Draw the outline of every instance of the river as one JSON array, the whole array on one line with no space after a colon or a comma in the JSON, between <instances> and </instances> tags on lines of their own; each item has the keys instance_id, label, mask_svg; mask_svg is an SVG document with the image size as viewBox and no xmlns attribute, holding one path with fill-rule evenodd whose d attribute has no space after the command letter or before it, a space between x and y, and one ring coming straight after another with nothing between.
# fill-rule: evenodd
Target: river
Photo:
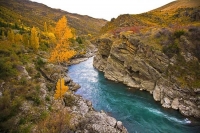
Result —
<instances>
[{"instance_id":1,"label":"river","mask_svg":"<svg viewBox=\"0 0 200 133\"><path fill-rule=\"evenodd\" d=\"M129 133L200 133L200 125L199 121L195 120L191 121L187 118L181 115L178 111L170 109L166 109L162 107L159 103L154 101L152 95L145 91L131 90L126 86L120 83L116 83L108 80L104 78L103 73L93 68L93 58L89 58L88 60L78 64L70 66L68 74L75 82L81 84L81 87L76 93L91 101L92 101L94 109L99 111L103 110L118 120L123 122L123 124L127 129Z\"/></svg>"}]
</instances>

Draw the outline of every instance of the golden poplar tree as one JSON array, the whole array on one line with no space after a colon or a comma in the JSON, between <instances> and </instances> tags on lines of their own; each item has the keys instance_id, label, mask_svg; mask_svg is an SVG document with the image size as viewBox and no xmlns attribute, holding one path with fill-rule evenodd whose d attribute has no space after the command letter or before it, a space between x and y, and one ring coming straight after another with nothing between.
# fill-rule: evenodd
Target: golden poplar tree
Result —
<instances>
[{"instance_id":1,"label":"golden poplar tree","mask_svg":"<svg viewBox=\"0 0 200 133\"><path fill-rule=\"evenodd\" d=\"M21 43L22 39L22 35L18 33L17 33L14 38L15 43Z\"/></svg>"},{"instance_id":2,"label":"golden poplar tree","mask_svg":"<svg viewBox=\"0 0 200 133\"><path fill-rule=\"evenodd\" d=\"M67 24L67 19L64 15L57 23L55 29L55 35L57 39L58 40L63 43L64 41L68 41L68 39L73 37L72 30L71 29Z\"/></svg>"},{"instance_id":3,"label":"golden poplar tree","mask_svg":"<svg viewBox=\"0 0 200 133\"><path fill-rule=\"evenodd\" d=\"M48 32L47 25L46 21L44 24L44 32Z\"/></svg>"},{"instance_id":4,"label":"golden poplar tree","mask_svg":"<svg viewBox=\"0 0 200 133\"><path fill-rule=\"evenodd\" d=\"M10 40L13 44L14 42L14 35L15 37L13 30L9 30L11 31L8 31L8 35L7 35L9 42Z\"/></svg>"},{"instance_id":5,"label":"golden poplar tree","mask_svg":"<svg viewBox=\"0 0 200 133\"><path fill-rule=\"evenodd\" d=\"M69 89L67 85L66 87L65 84L64 78L62 78L58 80L57 83L56 87L56 91L54 95L54 98L57 99L62 99L64 94L65 94L65 92Z\"/></svg>"},{"instance_id":6,"label":"golden poplar tree","mask_svg":"<svg viewBox=\"0 0 200 133\"><path fill-rule=\"evenodd\" d=\"M49 43L55 44L56 42L56 38L54 34L55 33L48 33L49 41Z\"/></svg>"},{"instance_id":7,"label":"golden poplar tree","mask_svg":"<svg viewBox=\"0 0 200 133\"><path fill-rule=\"evenodd\" d=\"M73 35L71 29L67 24L67 20L65 16L63 16L57 23L55 29L55 35L57 40L57 44L56 45L52 51L50 55L49 61L52 62L58 62L56 63L66 62L75 55L76 52L72 49L70 48L70 44L69 39L73 37Z\"/></svg>"},{"instance_id":8,"label":"golden poplar tree","mask_svg":"<svg viewBox=\"0 0 200 133\"><path fill-rule=\"evenodd\" d=\"M31 30L31 45L35 52L36 50L37 52L37 50L39 47L39 39L37 31L35 27L34 26Z\"/></svg>"}]
</instances>

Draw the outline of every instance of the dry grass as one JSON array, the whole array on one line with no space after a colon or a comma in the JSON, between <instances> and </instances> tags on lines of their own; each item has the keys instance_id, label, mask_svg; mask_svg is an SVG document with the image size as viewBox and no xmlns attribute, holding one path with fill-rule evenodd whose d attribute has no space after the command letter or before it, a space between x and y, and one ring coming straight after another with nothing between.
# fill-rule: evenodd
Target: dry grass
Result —
<instances>
[{"instance_id":1,"label":"dry grass","mask_svg":"<svg viewBox=\"0 0 200 133\"><path fill-rule=\"evenodd\" d=\"M166 5L154 10L155 11L170 11L175 10L179 8L185 8L192 7L196 7L200 6L200 1L198 0L177 0L175 1L170 3Z\"/></svg>"}]
</instances>

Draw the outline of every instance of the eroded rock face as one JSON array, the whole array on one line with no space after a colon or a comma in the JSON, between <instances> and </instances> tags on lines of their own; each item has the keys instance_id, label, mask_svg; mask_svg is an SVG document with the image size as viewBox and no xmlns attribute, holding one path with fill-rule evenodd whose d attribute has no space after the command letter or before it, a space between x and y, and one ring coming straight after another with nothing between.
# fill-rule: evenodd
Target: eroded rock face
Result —
<instances>
[{"instance_id":1,"label":"eroded rock face","mask_svg":"<svg viewBox=\"0 0 200 133\"><path fill-rule=\"evenodd\" d=\"M100 39L97 41L98 45L98 50L94 59L93 66L99 70L104 72L105 79L106 78L117 82L121 82L125 84L130 87L148 91L153 94L153 98L161 103L163 107L177 109L175 110L180 110L181 113L187 116L191 116L200 117L200 94L198 89L192 88L182 88L178 78L172 74L169 76L166 72L169 68L177 63L177 57L175 54L172 58L168 58L165 54L158 50L153 49L150 45L146 45L140 38L133 36L121 36L118 38L112 38ZM188 53L181 53L185 61L197 60L195 57ZM179 73L176 70L175 73Z\"/></svg>"},{"instance_id":2,"label":"eroded rock face","mask_svg":"<svg viewBox=\"0 0 200 133\"><path fill-rule=\"evenodd\" d=\"M155 86L155 88L153 92L153 97L155 101L160 101L161 99L161 91L159 87L157 86Z\"/></svg>"},{"instance_id":3,"label":"eroded rock face","mask_svg":"<svg viewBox=\"0 0 200 133\"><path fill-rule=\"evenodd\" d=\"M175 98L172 102L171 106L172 108L177 110L179 107L179 102L178 98Z\"/></svg>"}]
</instances>

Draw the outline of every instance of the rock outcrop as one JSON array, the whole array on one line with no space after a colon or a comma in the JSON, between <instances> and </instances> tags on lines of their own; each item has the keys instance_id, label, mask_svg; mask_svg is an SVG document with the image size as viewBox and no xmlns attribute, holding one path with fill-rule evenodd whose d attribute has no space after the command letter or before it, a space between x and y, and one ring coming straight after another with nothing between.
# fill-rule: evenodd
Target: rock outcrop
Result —
<instances>
[{"instance_id":1,"label":"rock outcrop","mask_svg":"<svg viewBox=\"0 0 200 133\"><path fill-rule=\"evenodd\" d=\"M189 68L180 63L180 57L184 60L185 64L192 62L196 62L199 68L199 63L197 58L193 54L189 53L192 51L181 50L180 54L175 54L169 55L164 53L161 49L157 49L150 44L153 42L144 41L149 39L151 33L148 34L150 35L130 34L127 35L122 33L117 36L110 36L99 39L95 42L98 44L98 50L94 59L93 66L99 70L104 72L104 75L107 79L123 83L130 87L148 91L153 94L153 98L161 103L163 107L176 109L180 111L183 115L189 116L200 117L200 95L198 86L197 87L193 87L189 85L185 85L184 82L181 82L183 77L179 69L186 71L190 71ZM185 36L181 36L180 41L180 45L186 45L186 42L191 43ZM171 36L173 34L168 31L168 36ZM188 79L193 77L191 75L187 75ZM184 37L186 41L182 41Z\"/></svg>"},{"instance_id":2,"label":"rock outcrop","mask_svg":"<svg viewBox=\"0 0 200 133\"><path fill-rule=\"evenodd\" d=\"M72 93L67 93L64 98L64 102L66 100L67 102L68 97L73 97L73 98L75 102L72 107L68 108L67 108L71 115L75 116L71 118L70 123L72 125L75 127L76 132L87 133L91 133L95 132L100 133L127 133L127 131L125 127L123 126L122 122L118 121L114 118L106 114L104 111L98 112L93 109L92 104L90 101L84 99L80 96L76 95Z\"/></svg>"}]
</instances>

